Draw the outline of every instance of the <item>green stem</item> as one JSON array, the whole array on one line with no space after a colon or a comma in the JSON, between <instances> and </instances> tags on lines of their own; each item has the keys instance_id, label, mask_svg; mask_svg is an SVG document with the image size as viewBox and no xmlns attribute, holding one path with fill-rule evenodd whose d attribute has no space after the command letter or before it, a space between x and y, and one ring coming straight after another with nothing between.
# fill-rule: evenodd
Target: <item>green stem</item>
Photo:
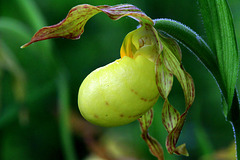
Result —
<instances>
[{"instance_id":1,"label":"green stem","mask_svg":"<svg viewBox=\"0 0 240 160\"><path fill-rule=\"evenodd\" d=\"M236 147L237 157L240 157L240 126L239 128L240 124L240 123L236 125L238 127L235 127L235 137Z\"/></svg>"},{"instance_id":2,"label":"green stem","mask_svg":"<svg viewBox=\"0 0 240 160\"><path fill-rule=\"evenodd\" d=\"M232 123L232 124L234 135L236 147L236 152L237 160L239 156L240 158L240 123L239 122L237 123Z\"/></svg>"},{"instance_id":3,"label":"green stem","mask_svg":"<svg viewBox=\"0 0 240 160\"><path fill-rule=\"evenodd\" d=\"M217 72L216 69L217 69L216 58L207 44L198 34L185 25L179 22L169 19L157 19L155 22L155 26L154 26L158 31L163 32L168 35L175 39L182 44L198 57L199 59L206 67L208 69L213 73Z\"/></svg>"},{"instance_id":4,"label":"green stem","mask_svg":"<svg viewBox=\"0 0 240 160\"><path fill-rule=\"evenodd\" d=\"M208 70L213 76L216 80L216 81L225 97L226 93L222 79L220 73L218 69L216 58L212 51L205 41L195 32L185 25L179 22L169 19L159 19L155 20L155 26L154 26L158 31L163 32L171 37L175 39L182 44L192 52Z\"/></svg>"},{"instance_id":5,"label":"green stem","mask_svg":"<svg viewBox=\"0 0 240 160\"><path fill-rule=\"evenodd\" d=\"M0 114L2 110L2 89L1 85L0 86ZM2 71L0 67L0 84L1 84L2 84L1 80L2 82L2 76L3 78L2 73Z\"/></svg>"},{"instance_id":6,"label":"green stem","mask_svg":"<svg viewBox=\"0 0 240 160\"><path fill-rule=\"evenodd\" d=\"M237 158L239 158L240 156L240 108L239 103L238 94L236 90L237 89L235 89L233 101L230 111L228 113L227 119L228 117L228 119L231 123L233 128L234 138L235 138L236 150Z\"/></svg>"}]
</instances>

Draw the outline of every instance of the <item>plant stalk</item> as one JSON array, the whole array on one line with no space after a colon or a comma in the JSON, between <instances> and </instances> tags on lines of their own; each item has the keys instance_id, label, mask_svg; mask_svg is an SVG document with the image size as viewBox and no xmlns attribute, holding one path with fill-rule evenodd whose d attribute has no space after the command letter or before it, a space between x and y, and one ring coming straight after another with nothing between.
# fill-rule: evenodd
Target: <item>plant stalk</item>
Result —
<instances>
[{"instance_id":1,"label":"plant stalk","mask_svg":"<svg viewBox=\"0 0 240 160\"><path fill-rule=\"evenodd\" d=\"M234 135L236 148L236 159L238 160L238 157L240 157L240 123L239 122L237 123L231 123L233 128Z\"/></svg>"}]
</instances>

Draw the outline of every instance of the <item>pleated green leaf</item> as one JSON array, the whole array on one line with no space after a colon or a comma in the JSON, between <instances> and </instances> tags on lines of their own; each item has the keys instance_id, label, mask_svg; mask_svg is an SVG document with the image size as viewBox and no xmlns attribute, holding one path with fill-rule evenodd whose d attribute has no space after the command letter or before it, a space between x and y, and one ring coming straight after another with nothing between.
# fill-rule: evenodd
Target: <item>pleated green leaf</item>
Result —
<instances>
[{"instance_id":1,"label":"pleated green leaf","mask_svg":"<svg viewBox=\"0 0 240 160\"><path fill-rule=\"evenodd\" d=\"M232 16L228 5L226 0L199 0L199 3L205 27L209 45L216 56L219 70L221 75L224 86L223 95L226 102L225 109L224 107L225 113L224 111L226 117L231 108L234 95L234 92L237 79L239 62L237 45Z\"/></svg>"}]
</instances>

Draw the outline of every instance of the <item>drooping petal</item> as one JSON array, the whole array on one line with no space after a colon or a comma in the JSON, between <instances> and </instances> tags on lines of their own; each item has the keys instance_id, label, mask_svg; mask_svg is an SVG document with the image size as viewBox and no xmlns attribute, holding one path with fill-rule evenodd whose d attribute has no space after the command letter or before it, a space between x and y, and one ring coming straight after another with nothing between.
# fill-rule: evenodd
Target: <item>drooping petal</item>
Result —
<instances>
[{"instance_id":1,"label":"drooping petal","mask_svg":"<svg viewBox=\"0 0 240 160\"><path fill-rule=\"evenodd\" d=\"M162 113L162 119L163 123L169 134L168 135L166 142L166 146L168 150L169 153L174 153L178 155L183 155L188 156L188 152L187 152L185 144L183 144L177 147L176 146L181 131L184 124L187 113L194 100L195 94L194 84L192 79L190 75L185 71L181 64L181 52L179 47L177 43L174 43L174 41L170 39L163 37L160 34L160 38L163 45L163 52L162 50L163 60L164 64L168 71L176 77L180 83L182 87L184 93L185 99L185 111L181 116L180 114L169 102L167 98L168 97L162 97L166 100L165 101Z\"/></svg>"},{"instance_id":2,"label":"drooping petal","mask_svg":"<svg viewBox=\"0 0 240 160\"><path fill-rule=\"evenodd\" d=\"M187 156L189 155L187 150L185 146L187 145L183 144L177 147L176 146L178 139L184 123L186 115L186 113L180 116L180 113L167 101L169 100L165 100L162 112L162 119L163 123L169 134L168 134L166 142L166 146L168 150L169 153L174 153L178 155L183 155Z\"/></svg>"},{"instance_id":3,"label":"drooping petal","mask_svg":"<svg viewBox=\"0 0 240 160\"><path fill-rule=\"evenodd\" d=\"M176 58L177 58L180 63L181 63L182 57L181 49L179 45L178 44L174 39L165 37L161 35L159 36L161 43L163 43L165 45L165 49L168 49L169 51L169 52L173 53Z\"/></svg>"},{"instance_id":4,"label":"drooping petal","mask_svg":"<svg viewBox=\"0 0 240 160\"><path fill-rule=\"evenodd\" d=\"M142 117L138 119L139 121L142 133L141 136L143 139L147 144L151 152L154 156L158 158L158 160L162 160L164 159L162 147L160 143L152 137L150 136L148 132L148 128L149 128L152 122L153 118L153 110L152 108L147 112L142 116Z\"/></svg>"},{"instance_id":5,"label":"drooping petal","mask_svg":"<svg viewBox=\"0 0 240 160\"><path fill-rule=\"evenodd\" d=\"M178 80L182 87L184 93L186 106L187 108L192 105L193 102L195 97L195 92L194 83L191 76L187 73L181 64L181 63L173 53L167 48L166 47L163 51L164 61L166 67Z\"/></svg>"},{"instance_id":6,"label":"drooping petal","mask_svg":"<svg viewBox=\"0 0 240 160\"><path fill-rule=\"evenodd\" d=\"M162 111L163 123L165 127L169 133L176 127L178 120L180 116L180 113L171 105L170 104L167 99L166 99L164 103Z\"/></svg>"},{"instance_id":7,"label":"drooping petal","mask_svg":"<svg viewBox=\"0 0 240 160\"><path fill-rule=\"evenodd\" d=\"M136 6L129 4L119 4L121 5L110 6L106 5L102 6L96 6L103 12L107 14L111 19L116 20L117 20L123 17L128 16L140 22L138 23L147 24L153 25L153 22L151 18L149 17L138 8Z\"/></svg>"},{"instance_id":8,"label":"drooping petal","mask_svg":"<svg viewBox=\"0 0 240 160\"><path fill-rule=\"evenodd\" d=\"M134 18L142 24L148 24L153 25L153 23L152 19L145 15L141 10L134 6L129 4L124 4L112 6L105 5L101 6L94 6L86 4L82 5L79 5L72 8L69 12L66 18L58 24L46 27L44 27L37 32L32 38L31 41L22 46L21 48L24 48L31 44L35 42L52 38L58 38L79 39L81 35L84 31L84 27L86 23L89 19L95 15L100 12L103 12L107 14L111 19L116 20L117 20L125 16L128 16Z\"/></svg>"},{"instance_id":9,"label":"drooping petal","mask_svg":"<svg viewBox=\"0 0 240 160\"><path fill-rule=\"evenodd\" d=\"M167 98L172 88L173 82L173 74L165 67L163 56L162 54L159 54L156 61L156 65L155 69L156 75L156 82L160 95L165 99Z\"/></svg>"}]
</instances>

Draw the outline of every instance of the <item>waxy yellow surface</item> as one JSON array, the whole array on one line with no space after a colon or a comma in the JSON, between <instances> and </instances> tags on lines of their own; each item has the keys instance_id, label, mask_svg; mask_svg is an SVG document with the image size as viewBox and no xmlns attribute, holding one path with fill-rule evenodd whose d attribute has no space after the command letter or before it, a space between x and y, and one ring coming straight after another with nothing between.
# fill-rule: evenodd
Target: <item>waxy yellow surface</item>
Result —
<instances>
[{"instance_id":1,"label":"waxy yellow surface","mask_svg":"<svg viewBox=\"0 0 240 160\"><path fill-rule=\"evenodd\" d=\"M119 60L117 60L103 67L97 69L88 75L85 79L81 85L79 90L78 101L79 109L83 117L87 120L94 124L107 127L124 125L129 123L139 118L153 106L156 102L159 96L159 93L156 85L155 76L155 64L142 56L140 55L133 59L126 56Z\"/></svg>"}]
</instances>

